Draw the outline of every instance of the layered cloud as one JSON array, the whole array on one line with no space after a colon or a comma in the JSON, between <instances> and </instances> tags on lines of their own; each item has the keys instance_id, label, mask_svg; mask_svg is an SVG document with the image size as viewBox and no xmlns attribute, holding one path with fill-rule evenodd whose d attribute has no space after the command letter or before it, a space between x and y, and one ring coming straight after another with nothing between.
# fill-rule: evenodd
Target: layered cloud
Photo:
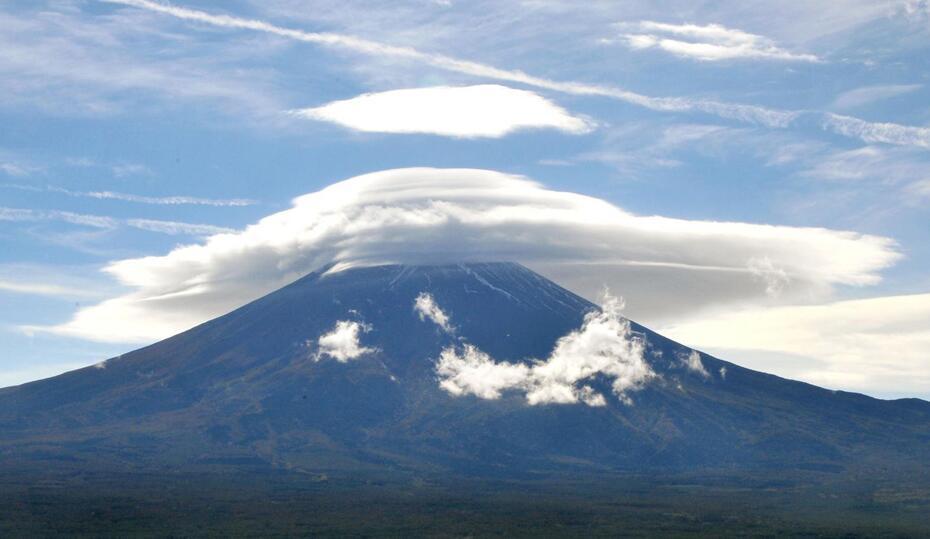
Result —
<instances>
[{"instance_id":1,"label":"layered cloud","mask_svg":"<svg viewBox=\"0 0 930 539\"><path fill-rule=\"evenodd\" d=\"M733 361L751 367L829 387L882 393L888 395L927 395L930 377L930 294L916 294L834 302L820 305L806 305L748 309L699 318L659 329L665 334L687 345L713 351Z\"/></svg>"},{"instance_id":2,"label":"layered cloud","mask_svg":"<svg viewBox=\"0 0 930 539\"><path fill-rule=\"evenodd\" d=\"M317 107L292 111L299 116L316 120L332 122L357 131L388 133L417 133L466 138L486 137L498 138L519 130L534 129L553 129L573 134L588 133L594 126L587 120L571 115L564 109L533 92L489 84L463 87L444 86L396 90L365 94L348 100L336 101Z\"/></svg>"},{"instance_id":3,"label":"layered cloud","mask_svg":"<svg viewBox=\"0 0 930 539\"><path fill-rule=\"evenodd\" d=\"M835 285L863 286L878 283L881 271L899 259L894 242L886 238L836 230L688 220L635 215L597 198L548 189L526 178L488 170L411 168L382 171L352 178L294 200L293 207L265 218L241 231L214 235L202 243L179 247L165 255L115 261L105 269L133 291L78 312L71 321L52 329L56 332L104 341L149 341L162 338L224 313L280 287L317 268L339 262L338 268L385 263L432 263L504 260L519 261L588 297L596 297L605 283L627 299L629 316L649 324L668 323L710 308L805 301L828 297ZM766 272L778 278L777 294Z\"/></svg>"},{"instance_id":4,"label":"layered cloud","mask_svg":"<svg viewBox=\"0 0 930 539\"><path fill-rule=\"evenodd\" d=\"M600 310L587 314L581 328L560 338L550 356L544 360L538 360L530 364L498 362L472 345L466 345L460 353L455 347L444 348L436 366L441 388L454 396L473 395L483 399L497 399L506 391L522 392L530 405L583 403L592 406L606 406L606 397L588 384L596 377L603 377L611 381L611 392L623 402L632 403L629 393L643 387L655 374L644 359L644 342L632 333L628 322L619 315L623 305L615 298L607 296Z\"/></svg>"},{"instance_id":5,"label":"layered cloud","mask_svg":"<svg viewBox=\"0 0 930 539\"><path fill-rule=\"evenodd\" d=\"M815 62L820 60L814 54L794 53L776 46L774 42L766 37L727 27L717 24L702 25L686 24L672 24L650 21L642 21L638 23L620 25L631 32L623 35L626 42L632 49L645 49L656 48L678 56L704 61L715 61L737 59L758 59Z\"/></svg>"},{"instance_id":6,"label":"layered cloud","mask_svg":"<svg viewBox=\"0 0 930 539\"><path fill-rule=\"evenodd\" d=\"M319 337L317 341L318 349L313 359L318 361L326 358L330 358L343 363L359 358L376 350L360 344L360 333L370 331L370 327L355 321L337 321L334 328L329 332Z\"/></svg>"}]
</instances>

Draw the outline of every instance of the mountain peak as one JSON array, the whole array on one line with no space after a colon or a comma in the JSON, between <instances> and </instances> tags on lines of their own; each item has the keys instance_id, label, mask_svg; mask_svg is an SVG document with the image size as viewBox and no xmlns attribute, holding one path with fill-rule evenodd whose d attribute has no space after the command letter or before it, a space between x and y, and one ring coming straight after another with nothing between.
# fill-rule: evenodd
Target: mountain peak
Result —
<instances>
[{"instance_id":1,"label":"mountain peak","mask_svg":"<svg viewBox=\"0 0 930 539\"><path fill-rule=\"evenodd\" d=\"M129 467L176 466L193 470L246 459L259 467L359 473L377 460L398 470L449 469L464 473L488 473L487 462L497 462L496 474L531 470L554 474L572 468L625 470L812 465L849 466L861 455L908 460L926 458L930 427L930 405L880 401L859 395L839 393L745 369L682 346L643 327L618 318L615 306L603 309L513 262L470 262L457 264L326 267L243 307L173 337L101 364L0 392L0 447L7 456L30 460L35 443L58 456L105 467L117 461Z\"/></svg>"}]
</instances>

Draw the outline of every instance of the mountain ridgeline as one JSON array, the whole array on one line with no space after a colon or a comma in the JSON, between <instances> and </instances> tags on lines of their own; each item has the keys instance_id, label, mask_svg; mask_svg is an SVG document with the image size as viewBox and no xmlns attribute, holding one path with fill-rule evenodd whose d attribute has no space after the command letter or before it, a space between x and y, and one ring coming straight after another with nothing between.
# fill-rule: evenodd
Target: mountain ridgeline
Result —
<instances>
[{"instance_id":1,"label":"mountain ridgeline","mask_svg":"<svg viewBox=\"0 0 930 539\"><path fill-rule=\"evenodd\" d=\"M615 391L616 376L602 370L587 375L574 387L583 398L531 403L521 385L533 368L551 356L560 339L584 327L598 312L598 307L516 263L486 263L436 266L382 266L313 273L250 304L173 337L100 364L41 381L0 390L0 447L3 469L64 466L126 470L248 470L252 472L311 474L321 477L444 474L479 477L555 476L586 473L663 471L803 469L829 473L891 466L922 469L930 455L930 403L914 399L883 401L852 393L832 391L748 369L693 351L634 323L629 326L649 374L622 392ZM478 376L500 370L518 382L485 392L451 391L436 366L445 351L458 357L469 349L482 355L471 374Z\"/></svg>"}]
</instances>

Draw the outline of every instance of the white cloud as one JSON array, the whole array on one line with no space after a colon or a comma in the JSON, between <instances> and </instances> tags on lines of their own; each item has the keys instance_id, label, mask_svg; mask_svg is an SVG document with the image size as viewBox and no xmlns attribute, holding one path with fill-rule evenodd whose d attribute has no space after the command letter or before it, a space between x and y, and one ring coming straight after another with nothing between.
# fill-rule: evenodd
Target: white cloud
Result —
<instances>
[{"instance_id":1,"label":"white cloud","mask_svg":"<svg viewBox=\"0 0 930 539\"><path fill-rule=\"evenodd\" d=\"M119 178L122 178L135 175L154 175L153 171L145 165L133 163L121 163L112 167L113 175Z\"/></svg>"},{"instance_id":2,"label":"white cloud","mask_svg":"<svg viewBox=\"0 0 930 539\"><path fill-rule=\"evenodd\" d=\"M422 292L415 298L414 309L417 313L421 321L428 319L434 323L447 333L453 333L454 329L451 324L450 318L440 307L429 293Z\"/></svg>"},{"instance_id":3,"label":"white cloud","mask_svg":"<svg viewBox=\"0 0 930 539\"><path fill-rule=\"evenodd\" d=\"M47 296L59 298L88 297L98 297L100 294L93 291L83 290L51 283L45 283L22 281L13 281L0 279L0 291L36 295Z\"/></svg>"},{"instance_id":4,"label":"white cloud","mask_svg":"<svg viewBox=\"0 0 930 539\"><path fill-rule=\"evenodd\" d=\"M687 369L700 375L705 379L710 377L710 375L703 364L700 354L696 350L692 350L688 355L681 357L682 364ZM725 370L721 370L721 376L725 376Z\"/></svg>"},{"instance_id":5,"label":"white cloud","mask_svg":"<svg viewBox=\"0 0 930 539\"><path fill-rule=\"evenodd\" d=\"M111 3L133 6L178 18L226 28L243 29L272 34L283 38L349 50L361 54L414 62L453 72L488 79L523 84L533 87L574 95L606 97L657 111L672 112L701 112L733 120L776 128L788 128L800 118L813 116L819 119L824 129L838 134L871 142L881 141L890 144L930 147L930 129L887 123L875 123L849 117L837 117L829 113L781 110L758 106L687 97L655 97L641 94L617 87L573 81L562 81L533 76L518 70L508 70L489 65L439 54L427 53L411 47L396 46L343 34L309 32L282 27L263 21L246 19L228 15L216 15L202 11L163 4L149 0L106 0ZM777 55L781 50L764 42L757 42L763 54L767 49L769 55ZM796 59L815 58L811 55L795 54ZM863 6L858 6L865 13L870 11ZM712 28L703 33L716 31ZM725 28L723 33L733 31Z\"/></svg>"},{"instance_id":6,"label":"white cloud","mask_svg":"<svg viewBox=\"0 0 930 539\"><path fill-rule=\"evenodd\" d=\"M437 363L436 370L440 378L440 387L454 396L473 395L483 399L498 399L505 390L519 388L528 379L529 367L523 364L498 363L473 345L466 344L460 354L453 346L443 350Z\"/></svg>"},{"instance_id":7,"label":"white cloud","mask_svg":"<svg viewBox=\"0 0 930 539\"><path fill-rule=\"evenodd\" d=\"M145 219L127 219L124 223L131 227L143 230L173 235L182 235L205 236L235 232L233 229L211 225L159 220Z\"/></svg>"},{"instance_id":8,"label":"white cloud","mask_svg":"<svg viewBox=\"0 0 930 539\"><path fill-rule=\"evenodd\" d=\"M7 162L0 162L0 171L8 175L20 177L29 175L31 173L31 169L29 167L19 164Z\"/></svg>"},{"instance_id":9,"label":"white cloud","mask_svg":"<svg viewBox=\"0 0 930 539\"><path fill-rule=\"evenodd\" d=\"M57 193L75 197L109 200L114 200L157 205L198 205L220 207L237 207L254 205L257 201L246 199L218 199L183 196L175 196L155 197L110 191L75 191L56 186L47 186L43 187L18 184L3 184L4 187L25 191Z\"/></svg>"},{"instance_id":10,"label":"white cloud","mask_svg":"<svg viewBox=\"0 0 930 539\"><path fill-rule=\"evenodd\" d=\"M61 221L73 224L98 228L115 228L118 224L117 220L109 217L75 213L66 211L52 210L40 210L16 208L0 207L0 221L24 222L37 221Z\"/></svg>"},{"instance_id":11,"label":"white cloud","mask_svg":"<svg viewBox=\"0 0 930 539\"><path fill-rule=\"evenodd\" d=\"M878 85L862 87L847 91L839 95L834 101L832 107L838 109L847 109L859 107L878 101L913 92L921 88L921 84L904 84L900 85Z\"/></svg>"},{"instance_id":12,"label":"white cloud","mask_svg":"<svg viewBox=\"0 0 930 539\"><path fill-rule=\"evenodd\" d=\"M649 21L644 21L634 24L622 24L621 27L639 33L626 33L623 38L632 49L658 48L677 56L706 61L716 61L736 59L758 59L815 62L820 61L816 55L801 53L794 53L778 47L768 38L736 29L728 28L718 24L701 25L687 24L672 24Z\"/></svg>"},{"instance_id":13,"label":"white cloud","mask_svg":"<svg viewBox=\"0 0 930 539\"><path fill-rule=\"evenodd\" d=\"M239 232L212 236L203 243L179 247L165 255L115 261L105 270L134 291L82 310L54 331L87 338L128 342L163 338L231 310L327 264L342 262L343 267L384 263L427 263L508 260L524 263L581 294L595 297L604 284L625 294L631 317L649 323L667 322L707 308L829 297L832 285L864 286L880 282L879 272L899 259L894 242L886 238L825 229L684 220L632 214L597 198L550 190L525 178L487 170L414 168L376 172L346 180L295 200L293 208L269 216ZM751 261L766 259L785 276L785 285L776 299L766 293L770 285Z\"/></svg>"},{"instance_id":14,"label":"white cloud","mask_svg":"<svg viewBox=\"0 0 930 539\"><path fill-rule=\"evenodd\" d=\"M858 138L869 143L880 143L904 146L913 146L925 148L930 148L930 128L908 126L887 122L869 122L853 117L829 113L825 113L822 121L825 128L838 134L854 138Z\"/></svg>"},{"instance_id":15,"label":"white cloud","mask_svg":"<svg viewBox=\"0 0 930 539\"><path fill-rule=\"evenodd\" d=\"M302 117L335 123L357 131L391 133L419 133L466 138L487 137L498 138L519 130L548 128L575 134L587 133L593 129L593 124L585 119L573 116L564 109L533 92L496 85L485 85L454 87L445 86L396 90L365 94L351 99L332 102L316 108L301 109L292 112Z\"/></svg>"},{"instance_id":16,"label":"white cloud","mask_svg":"<svg viewBox=\"0 0 930 539\"><path fill-rule=\"evenodd\" d=\"M915 204L924 202L921 193L926 193L926 186L930 179L930 158L925 151L905 148L891 148L872 145L854 149L826 152L807 159L807 167L799 173L803 177L830 182L835 186L845 187L847 191L853 192L864 187L869 199L878 206L887 206L889 200L893 203ZM877 199L880 194L892 195L893 199ZM859 204L860 208L867 208L868 199Z\"/></svg>"},{"instance_id":17,"label":"white cloud","mask_svg":"<svg viewBox=\"0 0 930 539\"><path fill-rule=\"evenodd\" d=\"M699 318L680 324L659 328L662 333L687 345L713 351L743 365L829 387L886 394L927 394L930 381L930 293L843 301L817 305L787 306L741 310Z\"/></svg>"},{"instance_id":18,"label":"white cloud","mask_svg":"<svg viewBox=\"0 0 930 539\"><path fill-rule=\"evenodd\" d=\"M607 399L588 385L579 385L600 375L611 380L611 391L622 401L630 403L628 393L639 389L655 375L643 358L644 346L642 339L632 334L628 322L619 315L622 305L616 298L607 297L600 311L587 314L581 328L560 338L549 358L529 364L498 362L473 346L467 344L460 355L453 346L444 349L436 366L442 388L454 396L473 395L485 399L498 399L504 391L521 391L530 405L584 403L590 406L604 406Z\"/></svg>"},{"instance_id":19,"label":"white cloud","mask_svg":"<svg viewBox=\"0 0 930 539\"><path fill-rule=\"evenodd\" d=\"M317 343L319 347L314 359L318 361L327 356L339 362L345 363L375 351L375 349L360 345L360 333L370 331L370 326L354 321L337 321L335 327L329 332L319 337Z\"/></svg>"},{"instance_id":20,"label":"white cloud","mask_svg":"<svg viewBox=\"0 0 930 539\"><path fill-rule=\"evenodd\" d=\"M908 187L908 191L913 195L923 198L930 199L930 177L922 180L915 182Z\"/></svg>"},{"instance_id":21,"label":"white cloud","mask_svg":"<svg viewBox=\"0 0 930 539\"><path fill-rule=\"evenodd\" d=\"M0 207L0 221L24 222L45 221L60 221L82 226L104 229L114 229L122 225L142 230L173 235L183 235L206 236L234 232L233 229L211 225L148 219L118 219L110 217L55 210L41 210Z\"/></svg>"}]
</instances>

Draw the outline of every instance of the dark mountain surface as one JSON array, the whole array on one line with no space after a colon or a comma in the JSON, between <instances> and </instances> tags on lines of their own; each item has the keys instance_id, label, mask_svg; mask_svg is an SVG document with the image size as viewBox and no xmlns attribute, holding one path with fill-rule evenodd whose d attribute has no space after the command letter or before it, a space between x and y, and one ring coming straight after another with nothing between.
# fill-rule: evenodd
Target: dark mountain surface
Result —
<instances>
[{"instance_id":1,"label":"dark mountain surface","mask_svg":"<svg viewBox=\"0 0 930 539\"><path fill-rule=\"evenodd\" d=\"M316 477L446 474L476 477L546 477L575 474L681 472L712 469L745 471L808 470L820 473L862 473L891 467L925 474L930 452L930 403L914 399L883 401L856 394L832 391L754 371L705 355L699 356L707 375L685 367L683 359L692 351L634 323L632 328L647 341L646 359L657 375L622 403L601 379L591 384L604 390L607 405L563 404L529 405L521 392L506 392L497 400L451 395L439 387L435 366L443 347L469 342L499 361L524 362L548 356L559 338L577 328L596 306L517 264L489 263L440 266L381 266L313 274L215 320L100 365L0 391L0 470L58 467L131 471L244 471L273 474L296 473ZM361 344L374 350L348 362L316 358L318 339L341 320L356 321L369 329L359 334ZM426 291L451 318L456 331L451 335L414 312L414 299Z\"/></svg>"}]
</instances>

